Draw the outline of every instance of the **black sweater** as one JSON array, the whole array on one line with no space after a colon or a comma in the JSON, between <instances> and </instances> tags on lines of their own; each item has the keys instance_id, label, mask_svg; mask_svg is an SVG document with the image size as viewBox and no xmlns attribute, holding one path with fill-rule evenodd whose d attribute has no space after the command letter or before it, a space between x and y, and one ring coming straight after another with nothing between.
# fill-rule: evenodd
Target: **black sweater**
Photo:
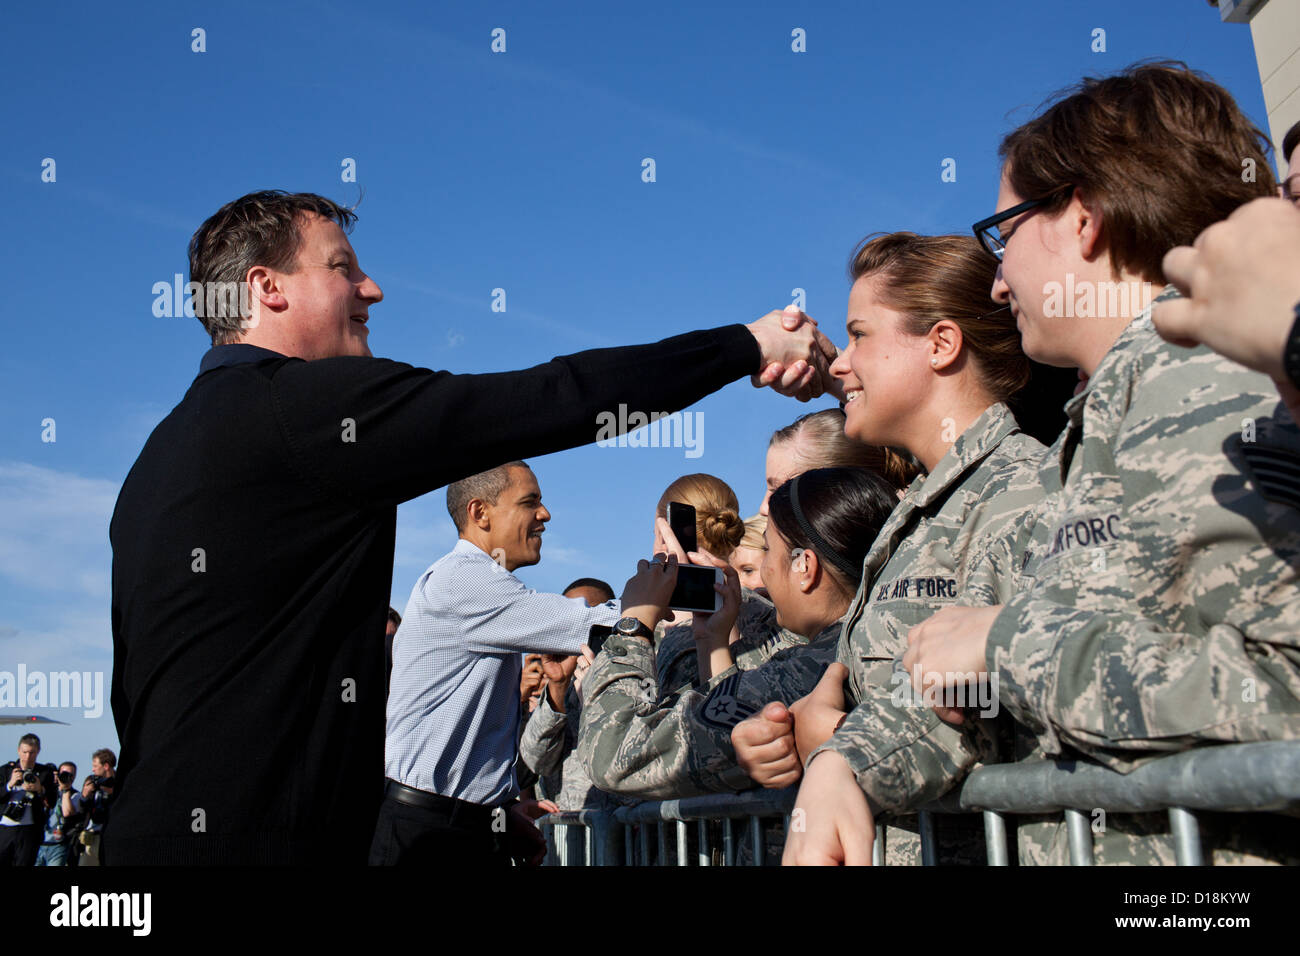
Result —
<instances>
[{"instance_id":1,"label":"black sweater","mask_svg":"<svg viewBox=\"0 0 1300 956\"><path fill-rule=\"evenodd\" d=\"M365 863L382 793L385 704L384 631L392 573L397 504L509 460L530 458L593 442L600 412L680 410L737 378L758 372L761 351L749 331L740 325L682 335L649 345L586 351L516 372L456 376L377 358L341 357L308 362L261 350L252 361L203 371L178 405L155 429L123 484L111 523L114 660L111 701L122 748L117 799L103 840L106 863Z\"/></svg>"}]
</instances>

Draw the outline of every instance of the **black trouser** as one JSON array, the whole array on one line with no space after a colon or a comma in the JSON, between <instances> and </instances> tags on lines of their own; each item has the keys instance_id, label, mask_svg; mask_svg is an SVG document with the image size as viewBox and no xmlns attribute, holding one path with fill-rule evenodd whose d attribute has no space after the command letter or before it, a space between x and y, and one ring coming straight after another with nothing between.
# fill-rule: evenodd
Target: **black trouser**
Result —
<instances>
[{"instance_id":1,"label":"black trouser","mask_svg":"<svg viewBox=\"0 0 1300 956\"><path fill-rule=\"evenodd\" d=\"M44 836L44 827L42 823L20 826L0 826L0 866L33 866Z\"/></svg>"},{"instance_id":2,"label":"black trouser","mask_svg":"<svg viewBox=\"0 0 1300 956\"><path fill-rule=\"evenodd\" d=\"M509 866L511 861L503 832L497 832L504 822L503 816L494 831L493 808L404 788L390 781L381 807L369 857L371 866L416 865L434 865L468 867L490 867Z\"/></svg>"}]
</instances>

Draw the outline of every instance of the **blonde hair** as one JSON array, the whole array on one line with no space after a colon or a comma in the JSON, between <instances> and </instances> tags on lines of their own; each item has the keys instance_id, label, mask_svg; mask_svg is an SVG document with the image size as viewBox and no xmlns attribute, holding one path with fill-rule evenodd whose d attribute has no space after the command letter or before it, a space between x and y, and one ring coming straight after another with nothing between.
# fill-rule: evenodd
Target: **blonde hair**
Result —
<instances>
[{"instance_id":1,"label":"blonde hair","mask_svg":"<svg viewBox=\"0 0 1300 956\"><path fill-rule=\"evenodd\" d=\"M674 501L695 507L698 545L710 553L726 561L745 535L745 525L739 515L739 504L735 493L727 483L715 476L700 473L682 476L674 481L665 491L658 502L656 512L659 517L666 517L667 502Z\"/></svg>"},{"instance_id":2,"label":"blonde hair","mask_svg":"<svg viewBox=\"0 0 1300 956\"><path fill-rule=\"evenodd\" d=\"M889 448L862 443L850 438L844 433L845 413L841 408L828 408L802 416L773 434L769 446L791 443L795 462L801 472L819 468L846 467L862 468L881 476L897 490L905 490L920 470L909 458Z\"/></svg>"},{"instance_id":3,"label":"blonde hair","mask_svg":"<svg viewBox=\"0 0 1300 956\"><path fill-rule=\"evenodd\" d=\"M745 547L758 550L766 550L765 533L768 519L760 513L744 520L744 536L737 547Z\"/></svg>"}]
</instances>

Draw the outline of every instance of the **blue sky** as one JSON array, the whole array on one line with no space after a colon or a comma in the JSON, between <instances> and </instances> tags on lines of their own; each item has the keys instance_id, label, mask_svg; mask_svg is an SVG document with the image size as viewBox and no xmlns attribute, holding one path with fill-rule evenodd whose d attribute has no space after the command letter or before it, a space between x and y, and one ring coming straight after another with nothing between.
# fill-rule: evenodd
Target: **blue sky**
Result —
<instances>
[{"instance_id":1,"label":"blue sky","mask_svg":"<svg viewBox=\"0 0 1300 956\"><path fill-rule=\"evenodd\" d=\"M243 3L15 6L3 34L0 176L10 223L0 240L13 278L5 297L8 346L0 359L0 672L78 670L111 675L108 523L118 488L149 432L183 395L209 342L196 319L155 317L153 286L186 271L187 239L220 204L257 188L307 189L350 203L365 189L351 242L386 297L370 314L374 354L437 369L474 373L524 367L587 348L654 340L684 331L753 320L805 289L807 310L842 345L847 258L856 241L871 231L963 232L994 208L998 141L1056 89L1147 57L1181 58L1226 86L1262 128L1265 112L1248 26L1226 24L1201 0L858 3L598 4ZM705 470L731 483L747 516L758 509L767 436L810 408L739 382L702 401L703 455L689 459L684 448L582 448L532 461L552 518L540 565L519 573L534 588L557 590L574 578L593 574L620 588L650 544L652 506L676 476ZM441 491L401 507L392 601L401 610L418 573L455 543ZM42 728L45 760L77 759L117 740L106 700L100 717L44 708L70 726ZM806 53L791 51L793 29L806 30ZM491 311L494 288L506 289L506 312ZM491 52L493 29L505 29L506 52ZM956 182L941 182L941 163L956 160ZM356 161L356 183L340 181L346 158ZM192 29L204 29L206 52L192 52ZM644 158L655 160L656 182L641 181ZM42 441L44 419L55 420L55 442ZM55 181L42 182L44 159L54 159ZM1105 52L1091 51L1096 28L1105 31ZM17 743L2 734L0 757Z\"/></svg>"}]
</instances>

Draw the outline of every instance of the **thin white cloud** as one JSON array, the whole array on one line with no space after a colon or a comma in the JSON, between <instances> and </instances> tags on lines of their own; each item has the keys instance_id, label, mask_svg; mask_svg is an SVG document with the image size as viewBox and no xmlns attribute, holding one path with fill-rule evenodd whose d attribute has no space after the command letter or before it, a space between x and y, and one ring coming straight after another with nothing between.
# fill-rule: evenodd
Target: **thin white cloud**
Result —
<instances>
[{"instance_id":1,"label":"thin white cloud","mask_svg":"<svg viewBox=\"0 0 1300 956\"><path fill-rule=\"evenodd\" d=\"M50 595L59 594L108 600L111 560L108 529L119 488L118 482L96 478L89 478L24 462L0 461L0 577L7 579L9 595L30 591L43 593L39 600L49 600Z\"/></svg>"}]
</instances>

